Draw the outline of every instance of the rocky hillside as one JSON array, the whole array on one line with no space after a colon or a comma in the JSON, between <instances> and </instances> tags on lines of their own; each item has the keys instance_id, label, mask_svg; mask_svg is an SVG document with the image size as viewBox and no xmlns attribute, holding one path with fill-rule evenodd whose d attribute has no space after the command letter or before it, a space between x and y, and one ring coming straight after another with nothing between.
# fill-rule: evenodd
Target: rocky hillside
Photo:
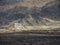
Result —
<instances>
[{"instance_id":1,"label":"rocky hillside","mask_svg":"<svg viewBox=\"0 0 60 45\"><path fill-rule=\"evenodd\" d=\"M19 23L25 25L23 26L60 26L60 17L59 19L60 15L60 4L58 0L0 0L0 28L6 26L8 27L9 24L10 26L14 24L15 23ZM58 27L58 28L59 28L60 27Z\"/></svg>"}]
</instances>

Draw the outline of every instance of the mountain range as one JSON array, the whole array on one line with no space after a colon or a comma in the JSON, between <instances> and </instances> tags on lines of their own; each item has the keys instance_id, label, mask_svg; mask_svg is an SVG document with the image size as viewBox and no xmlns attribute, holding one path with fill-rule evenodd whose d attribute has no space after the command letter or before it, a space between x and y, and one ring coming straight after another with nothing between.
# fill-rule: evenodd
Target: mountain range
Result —
<instances>
[{"instance_id":1,"label":"mountain range","mask_svg":"<svg viewBox=\"0 0 60 45\"><path fill-rule=\"evenodd\" d=\"M57 28L60 28L60 3L59 0L0 0L0 28L2 28L2 27L9 27L10 28L14 23L19 23L23 25L23 28L24 26L53 26L53 28L52 29L55 29L57 25L58 26ZM51 27L47 29L50 29ZM37 27L36 28L37 28ZM54 28L55 27L55 28ZM29 28L30 29L30 28Z\"/></svg>"}]
</instances>

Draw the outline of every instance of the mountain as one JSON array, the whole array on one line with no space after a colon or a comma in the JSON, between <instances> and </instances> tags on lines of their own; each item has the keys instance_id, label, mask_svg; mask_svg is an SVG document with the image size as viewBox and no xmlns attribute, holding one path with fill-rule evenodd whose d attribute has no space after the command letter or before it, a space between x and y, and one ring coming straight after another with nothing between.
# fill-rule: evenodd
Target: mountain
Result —
<instances>
[{"instance_id":1,"label":"mountain","mask_svg":"<svg viewBox=\"0 0 60 45\"><path fill-rule=\"evenodd\" d=\"M0 15L0 28L3 27L7 27L5 26L9 27L10 25L10 27L15 23L19 23L23 25L23 28L25 26L54 26L56 28L55 26L58 26L59 29L60 25L60 17L59 19L60 15L60 5L59 1L55 0L0 0L1 4L0 2L0 10L1 8ZM49 29L52 27L48 28ZM14 2L14 3L13 4L13 2ZM32 27L32 28L33 28L34 27ZM44 28L45 28L46 27L44 27Z\"/></svg>"}]
</instances>

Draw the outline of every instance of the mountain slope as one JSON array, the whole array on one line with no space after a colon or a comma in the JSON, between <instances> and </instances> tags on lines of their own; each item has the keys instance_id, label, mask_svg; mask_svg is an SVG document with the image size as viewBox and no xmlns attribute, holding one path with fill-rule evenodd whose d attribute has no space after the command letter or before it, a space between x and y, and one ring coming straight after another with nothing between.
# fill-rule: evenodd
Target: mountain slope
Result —
<instances>
[{"instance_id":1,"label":"mountain slope","mask_svg":"<svg viewBox=\"0 0 60 45\"><path fill-rule=\"evenodd\" d=\"M8 24L11 28L11 25L15 24L13 23L18 23L23 24L23 27L26 26L58 26L59 29L60 21L60 17L59 19L60 15L60 12L59 14L60 10L60 5L59 1L51 0L52 1L48 0L44 0L46 1L42 0L44 1L38 0L40 1L34 0L29 1L31 0L26 0L22 2L18 2L17 4L17 2L14 4L13 5L9 5L9 6L13 6L13 8L8 7L10 8L5 7L7 8L3 7L4 6L6 5L1 6L1 7L5 8L1 10L3 11L0 11L0 27L5 27L5 26L9 27L7 26ZM30 2L29 4L27 3ZM7 4L6 6L8 6ZM41 3L40 4L40 2L41 2ZM35 4L36 4L36 5L35 6ZM7 10L4 10L5 9ZM33 28L34 27L32 27L32 28Z\"/></svg>"}]
</instances>

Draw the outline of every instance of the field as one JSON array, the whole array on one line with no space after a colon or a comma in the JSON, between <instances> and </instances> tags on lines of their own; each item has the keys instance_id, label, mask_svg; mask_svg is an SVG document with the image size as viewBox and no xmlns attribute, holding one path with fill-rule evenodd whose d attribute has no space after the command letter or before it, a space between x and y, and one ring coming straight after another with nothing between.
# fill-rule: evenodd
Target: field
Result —
<instances>
[{"instance_id":1,"label":"field","mask_svg":"<svg viewBox=\"0 0 60 45\"><path fill-rule=\"evenodd\" d=\"M35 32L31 31L27 32L23 31L25 32L21 32L11 33L1 33L0 36L0 45L60 45L60 33L56 31L55 32L53 31L54 32L42 31L40 32L36 31L38 32L34 31Z\"/></svg>"}]
</instances>

